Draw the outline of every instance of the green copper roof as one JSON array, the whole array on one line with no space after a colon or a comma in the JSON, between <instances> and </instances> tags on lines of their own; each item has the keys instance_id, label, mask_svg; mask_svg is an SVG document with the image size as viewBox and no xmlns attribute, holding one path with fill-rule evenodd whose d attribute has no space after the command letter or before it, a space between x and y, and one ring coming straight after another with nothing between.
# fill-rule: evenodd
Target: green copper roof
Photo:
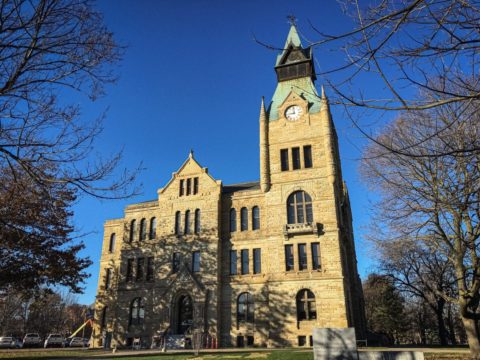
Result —
<instances>
[{"instance_id":1,"label":"green copper roof","mask_svg":"<svg viewBox=\"0 0 480 360\"><path fill-rule=\"evenodd\" d=\"M269 107L267 111L269 116L269 120L278 120L279 116L278 111L278 106L281 105L288 95L292 90L299 95L309 103L309 113L316 113L320 111L321 103L321 99L318 95L313 82L309 76L300 78L284 81L278 83L273 96Z\"/></svg>"},{"instance_id":2,"label":"green copper roof","mask_svg":"<svg viewBox=\"0 0 480 360\"><path fill-rule=\"evenodd\" d=\"M295 25L291 25L282 53L277 56L276 65L278 65L281 59L287 50L290 44L294 46L295 47L301 47L302 45L301 41L300 39L296 28Z\"/></svg>"}]
</instances>

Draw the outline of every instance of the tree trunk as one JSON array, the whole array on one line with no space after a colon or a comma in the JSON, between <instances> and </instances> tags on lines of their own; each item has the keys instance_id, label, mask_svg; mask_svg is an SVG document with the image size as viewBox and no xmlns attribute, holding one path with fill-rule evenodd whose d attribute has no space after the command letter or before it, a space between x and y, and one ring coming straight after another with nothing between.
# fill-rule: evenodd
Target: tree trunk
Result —
<instances>
[{"instance_id":1,"label":"tree trunk","mask_svg":"<svg viewBox=\"0 0 480 360\"><path fill-rule=\"evenodd\" d=\"M476 320L466 318L462 316L462 320L464 325L467 336L469 346L472 359L480 359L480 343L478 335L479 335L478 330L478 324Z\"/></svg>"},{"instance_id":2,"label":"tree trunk","mask_svg":"<svg viewBox=\"0 0 480 360\"><path fill-rule=\"evenodd\" d=\"M448 322L449 334L451 345L457 345L455 328L453 316L452 311L452 304L450 303L449 302L447 306L448 318Z\"/></svg>"},{"instance_id":3,"label":"tree trunk","mask_svg":"<svg viewBox=\"0 0 480 360\"><path fill-rule=\"evenodd\" d=\"M444 346L448 345L447 333L443 313L445 302L442 298L437 301L437 305L434 310L435 310L436 316L437 318L438 334L440 342L441 345Z\"/></svg>"}]
</instances>

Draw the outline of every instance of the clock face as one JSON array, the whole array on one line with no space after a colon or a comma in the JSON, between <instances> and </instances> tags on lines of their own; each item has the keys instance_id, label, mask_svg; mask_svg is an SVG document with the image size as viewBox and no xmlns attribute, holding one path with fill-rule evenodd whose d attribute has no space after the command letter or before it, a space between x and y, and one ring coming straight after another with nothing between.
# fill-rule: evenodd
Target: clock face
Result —
<instances>
[{"instance_id":1,"label":"clock face","mask_svg":"<svg viewBox=\"0 0 480 360\"><path fill-rule=\"evenodd\" d=\"M294 121L299 119L303 111L301 107L297 105L293 105L289 107L288 107L285 112L285 117L289 120Z\"/></svg>"}]
</instances>

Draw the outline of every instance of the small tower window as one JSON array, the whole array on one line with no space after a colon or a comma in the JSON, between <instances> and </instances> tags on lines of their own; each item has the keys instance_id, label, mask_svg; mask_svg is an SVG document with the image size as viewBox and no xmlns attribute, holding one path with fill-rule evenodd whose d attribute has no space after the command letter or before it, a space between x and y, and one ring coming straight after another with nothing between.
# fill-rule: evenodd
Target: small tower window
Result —
<instances>
[{"instance_id":1,"label":"small tower window","mask_svg":"<svg viewBox=\"0 0 480 360\"><path fill-rule=\"evenodd\" d=\"M280 153L281 161L281 171L288 171L289 169L289 168L288 149L282 149Z\"/></svg>"},{"instance_id":2,"label":"small tower window","mask_svg":"<svg viewBox=\"0 0 480 360\"><path fill-rule=\"evenodd\" d=\"M115 249L116 234L114 233L112 233L110 237L109 246L108 251L111 253L113 253Z\"/></svg>"},{"instance_id":3,"label":"small tower window","mask_svg":"<svg viewBox=\"0 0 480 360\"><path fill-rule=\"evenodd\" d=\"M307 168L311 168L312 166L312 159L311 146L309 145L303 147L304 157L304 167Z\"/></svg>"},{"instance_id":4,"label":"small tower window","mask_svg":"<svg viewBox=\"0 0 480 360\"><path fill-rule=\"evenodd\" d=\"M241 231L245 231L248 230L248 211L246 207L243 207L241 210Z\"/></svg>"},{"instance_id":5,"label":"small tower window","mask_svg":"<svg viewBox=\"0 0 480 360\"><path fill-rule=\"evenodd\" d=\"M292 168L293 170L300 169L301 164L300 163L300 148L296 147L295 147L293 148L292 149Z\"/></svg>"}]
</instances>

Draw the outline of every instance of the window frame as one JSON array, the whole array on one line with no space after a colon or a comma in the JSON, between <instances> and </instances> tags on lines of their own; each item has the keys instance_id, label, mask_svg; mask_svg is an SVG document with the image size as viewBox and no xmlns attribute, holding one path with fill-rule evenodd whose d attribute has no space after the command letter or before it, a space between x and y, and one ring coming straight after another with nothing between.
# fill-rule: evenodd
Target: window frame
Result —
<instances>
[{"instance_id":1,"label":"window frame","mask_svg":"<svg viewBox=\"0 0 480 360\"><path fill-rule=\"evenodd\" d=\"M298 322L303 321L309 321L318 319L317 318L316 303L316 298L313 292L309 289L301 289L296 296L296 300L297 320Z\"/></svg>"},{"instance_id":2,"label":"window frame","mask_svg":"<svg viewBox=\"0 0 480 360\"><path fill-rule=\"evenodd\" d=\"M146 270L146 281L150 282L154 281L154 257L147 257Z\"/></svg>"},{"instance_id":3,"label":"window frame","mask_svg":"<svg viewBox=\"0 0 480 360\"><path fill-rule=\"evenodd\" d=\"M141 297L135 297L130 304L129 325L141 325L144 323L145 315L145 307Z\"/></svg>"},{"instance_id":4,"label":"window frame","mask_svg":"<svg viewBox=\"0 0 480 360\"><path fill-rule=\"evenodd\" d=\"M230 257L229 255L230 263L230 275L238 275L238 257L237 250L230 250Z\"/></svg>"},{"instance_id":5,"label":"window frame","mask_svg":"<svg viewBox=\"0 0 480 360\"><path fill-rule=\"evenodd\" d=\"M130 227L129 242L132 243L136 240L136 219L132 219L130 222Z\"/></svg>"},{"instance_id":6,"label":"window frame","mask_svg":"<svg viewBox=\"0 0 480 360\"><path fill-rule=\"evenodd\" d=\"M309 224L313 223L313 202L311 197L306 191L300 190L292 193L288 196L287 201L287 224ZM297 197L298 194L301 194L301 202Z\"/></svg>"},{"instance_id":7,"label":"window frame","mask_svg":"<svg viewBox=\"0 0 480 360\"><path fill-rule=\"evenodd\" d=\"M249 249L241 249L241 275L245 275L249 274Z\"/></svg>"},{"instance_id":8,"label":"window frame","mask_svg":"<svg viewBox=\"0 0 480 360\"><path fill-rule=\"evenodd\" d=\"M240 211L240 230L243 231L248 231L248 211L247 207L242 207Z\"/></svg>"},{"instance_id":9,"label":"window frame","mask_svg":"<svg viewBox=\"0 0 480 360\"><path fill-rule=\"evenodd\" d=\"M311 249L312 265L312 269L315 270L320 270L321 268L321 260L320 243L318 242L314 242L312 243L311 244Z\"/></svg>"},{"instance_id":10,"label":"window frame","mask_svg":"<svg viewBox=\"0 0 480 360\"><path fill-rule=\"evenodd\" d=\"M151 240L155 239L156 237L156 226L157 220L156 222L156 217L152 217L150 220L149 238Z\"/></svg>"},{"instance_id":11,"label":"window frame","mask_svg":"<svg viewBox=\"0 0 480 360\"><path fill-rule=\"evenodd\" d=\"M255 319L255 303L252 295L248 292L242 292L237 298L237 325L240 325L242 323L254 323Z\"/></svg>"},{"instance_id":12,"label":"window frame","mask_svg":"<svg viewBox=\"0 0 480 360\"><path fill-rule=\"evenodd\" d=\"M194 233L196 234L200 234L201 230L201 210L197 208L195 211L194 218Z\"/></svg>"},{"instance_id":13,"label":"window frame","mask_svg":"<svg viewBox=\"0 0 480 360\"><path fill-rule=\"evenodd\" d=\"M135 259L133 258L128 258L127 261L127 265L126 272L125 276L126 282L133 282L134 278L134 265Z\"/></svg>"},{"instance_id":14,"label":"window frame","mask_svg":"<svg viewBox=\"0 0 480 360\"><path fill-rule=\"evenodd\" d=\"M294 261L294 257L293 246L292 244L288 244L284 246L285 256L285 271L294 271L295 262Z\"/></svg>"},{"instance_id":15,"label":"window frame","mask_svg":"<svg viewBox=\"0 0 480 360\"><path fill-rule=\"evenodd\" d=\"M291 148L292 166L292 170L297 170L301 169L301 164L300 147L293 147Z\"/></svg>"},{"instance_id":16,"label":"window frame","mask_svg":"<svg viewBox=\"0 0 480 360\"><path fill-rule=\"evenodd\" d=\"M109 243L108 251L109 253L113 253L115 250L116 237L116 233L112 233L110 236Z\"/></svg>"},{"instance_id":17,"label":"window frame","mask_svg":"<svg viewBox=\"0 0 480 360\"><path fill-rule=\"evenodd\" d=\"M258 206L254 206L252 209L252 230L259 230L260 228L260 210Z\"/></svg>"},{"instance_id":18,"label":"window frame","mask_svg":"<svg viewBox=\"0 0 480 360\"><path fill-rule=\"evenodd\" d=\"M172 255L172 273L176 273L180 270L181 260L181 253L177 252L174 252Z\"/></svg>"},{"instance_id":19,"label":"window frame","mask_svg":"<svg viewBox=\"0 0 480 360\"><path fill-rule=\"evenodd\" d=\"M308 268L308 262L306 244L304 243L300 243L297 245L298 257L298 265L299 271L307 270Z\"/></svg>"},{"instance_id":20,"label":"window frame","mask_svg":"<svg viewBox=\"0 0 480 360\"><path fill-rule=\"evenodd\" d=\"M200 272L201 266L201 256L200 251L193 251L192 254L192 267L191 265L192 272Z\"/></svg>"},{"instance_id":21,"label":"window frame","mask_svg":"<svg viewBox=\"0 0 480 360\"><path fill-rule=\"evenodd\" d=\"M181 211L176 211L175 216L175 225L174 232L175 230L175 235L181 235Z\"/></svg>"},{"instance_id":22,"label":"window frame","mask_svg":"<svg viewBox=\"0 0 480 360\"><path fill-rule=\"evenodd\" d=\"M261 252L261 248L254 248L253 251L253 274L261 274L262 270Z\"/></svg>"},{"instance_id":23,"label":"window frame","mask_svg":"<svg viewBox=\"0 0 480 360\"><path fill-rule=\"evenodd\" d=\"M289 171L289 159L288 148L284 149L282 149L281 148L280 153L281 171Z\"/></svg>"},{"instance_id":24,"label":"window frame","mask_svg":"<svg viewBox=\"0 0 480 360\"><path fill-rule=\"evenodd\" d=\"M186 210L185 212L184 219L184 234L187 235L191 234L190 219L190 210Z\"/></svg>"},{"instance_id":25,"label":"window frame","mask_svg":"<svg viewBox=\"0 0 480 360\"><path fill-rule=\"evenodd\" d=\"M139 228L140 233L139 237L140 241L145 241L147 237L147 228L146 219L144 218L142 218L140 222L140 230Z\"/></svg>"},{"instance_id":26,"label":"window frame","mask_svg":"<svg viewBox=\"0 0 480 360\"><path fill-rule=\"evenodd\" d=\"M145 274L144 268L145 264L145 258L143 257L139 257L138 259L137 257L137 262L135 278L135 282L142 282Z\"/></svg>"},{"instance_id":27,"label":"window frame","mask_svg":"<svg viewBox=\"0 0 480 360\"><path fill-rule=\"evenodd\" d=\"M303 148L304 166L304 168L312 168L313 166L312 150L312 146L310 145L304 145Z\"/></svg>"},{"instance_id":28,"label":"window frame","mask_svg":"<svg viewBox=\"0 0 480 360\"><path fill-rule=\"evenodd\" d=\"M237 213L235 208L231 208L229 212L229 229L231 233L237 231Z\"/></svg>"}]
</instances>

